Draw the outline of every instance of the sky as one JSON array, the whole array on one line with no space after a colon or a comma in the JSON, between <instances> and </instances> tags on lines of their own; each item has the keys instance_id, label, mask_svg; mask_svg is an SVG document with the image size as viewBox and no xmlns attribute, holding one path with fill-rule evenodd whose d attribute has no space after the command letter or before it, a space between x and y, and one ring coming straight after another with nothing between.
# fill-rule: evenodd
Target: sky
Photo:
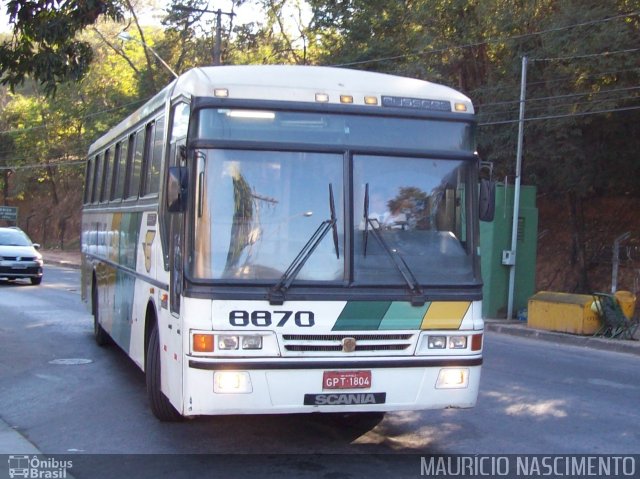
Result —
<instances>
[{"instance_id":1,"label":"sky","mask_svg":"<svg viewBox=\"0 0 640 479\"><path fill-rule=\"evenodd\" d=\"M10 30L8 23L8 17L6 14L6 1L2 0L0 2L1 5L0 10L0 33L3 33L11 31Z\"/></svg>"},{"instance_id":2,"label":"sky","mask_svg":"<svg viewBox=\"0 0 640 479\"><path fill-rule=\"evenodd\" d=\"M249 4L236 9L237 16L233 23L237 25L250 22L260 20L262 16L261 12L253 5ZM12 31L11 27L8 22L8 17L6 14L6 0L0 0L1 7L0 10L0 32L4 33ZM217 0L211 2L210 6L211 10L220 8L223 11L230 11L231 3L229 0ZM162 6L151 12L151 15L144 15L141 17L151 19L152 17L156 17L156 23L158 20L157 18L163 14ZM166 0L160 0L157 4L170 3Z\"/></svg>"},{"instance_id":3,"label":"sky","mask_svg":"<svg viewBox=\"0 0 640 479\"><path fill-rule=\"evenodd\" d=\"M9 17L6 13L7 9L7 4L6 0L0 0L1 7L0 10L0 33L6 33L11 31L11 27L9 24ZM246 5L237 9L238 16L235 21L244 23L253 21L255 17L255 8L250 8ZM163 4L168 4L169 0L161 0L157 2L149 2L161 5L157 8L152 10L150 15L141 17L148 18L158 18L163 15ZM227 0L219 0L215 2L215 7L209 7L213 10L219 8L223 11L230 11L231 6L231 2Z\"/></svg>"}]
</instances>

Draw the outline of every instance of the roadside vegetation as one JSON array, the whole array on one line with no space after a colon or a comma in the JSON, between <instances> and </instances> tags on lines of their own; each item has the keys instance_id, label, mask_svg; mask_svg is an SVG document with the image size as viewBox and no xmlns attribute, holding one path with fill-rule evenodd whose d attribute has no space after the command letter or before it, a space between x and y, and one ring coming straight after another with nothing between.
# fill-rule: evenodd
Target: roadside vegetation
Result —
<instances>
[{"instance_id":1,"label":"roadside vegetation","mask_svg":"<svg viewBox=\"0 0 640 479\"><path fill-rule=\"evenodd\" d=\"M493 178L512 183L514 174L522 56L528 56L523 184L536 184L542 205L540 261L551 263L538 270L548 278L565 278L550 286L578 292L604 286L601 259L617 235L631 231L626 247L630 282L636 282L640 271L640 222L626 215L640 204L640 73L640 11L636 0L552 0L306 0L235 0L222 18L221 53L223 64L270 63L334 65L406 75L449 85L471 96L478 113L478 150L483 159L494 163ZM66 3L64 12L48 1L11 0L5 4L14 21L15 32L0 39L0 204L20 206L19 224L34 238L48 246L77 248L84 158L90 143L173 79L171 73L140 42L149 45L178 73L199 65L211 65L216 20L204 0L173 0L160 22L147 23L149 4L123 0ZM248 7L263 14L249 22L231 14ZM116 37L125 29L136 41L123 42Z\"/></svg>"}]
</instances>

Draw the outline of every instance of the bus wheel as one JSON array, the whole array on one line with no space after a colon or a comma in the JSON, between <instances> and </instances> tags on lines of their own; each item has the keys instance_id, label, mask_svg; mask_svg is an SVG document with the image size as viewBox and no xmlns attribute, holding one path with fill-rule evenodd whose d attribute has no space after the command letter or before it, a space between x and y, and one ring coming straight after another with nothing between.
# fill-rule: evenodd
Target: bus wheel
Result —
<instances>
[{"instance_id":1,"label":"bus wheel","mask_svg":"<svg viewBox=\"0 0 640 479\"><path fill-rule=\"evenodd\" d=\"M146 358L146 379L147 393L153 414L161 421L170 422L175 422L184 419L172 405L161 389L160 351L158 327L154 325L150 336Z\"/></svg>"},{"instance_id":2,"label":"bus wheel","mask_svg":"<svg viewBox=\"0 0 640 479\"><path fill-rule=\"evenodd\" d=\"M94 321L94 338L96 342L99 346L104 346L110 343L110 339L107 333L101 325L99 321L99 303L97 286L94 285L92 292L92 309Z\"/></svg>"}]
</instances>

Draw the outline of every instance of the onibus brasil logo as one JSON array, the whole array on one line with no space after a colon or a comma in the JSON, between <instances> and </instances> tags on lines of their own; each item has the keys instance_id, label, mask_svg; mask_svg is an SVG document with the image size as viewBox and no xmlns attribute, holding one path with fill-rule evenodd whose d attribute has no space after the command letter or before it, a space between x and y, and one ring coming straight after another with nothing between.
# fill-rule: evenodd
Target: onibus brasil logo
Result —
<instances>
[{"instance_id":1,"label":"onibus brasil logo","mask_svg":"<svg viewBox=\"0 0 640 479\"><path fill-rule=\"evenodd\" d=\"M72 468L72 461L68 460L57 460L53 458L44 458L33 455L9 455L8 461L9 473L10 478L14 478L19 477L37 479L62 479L67 478L67 470Z\"/></svg>"}]
</instances>

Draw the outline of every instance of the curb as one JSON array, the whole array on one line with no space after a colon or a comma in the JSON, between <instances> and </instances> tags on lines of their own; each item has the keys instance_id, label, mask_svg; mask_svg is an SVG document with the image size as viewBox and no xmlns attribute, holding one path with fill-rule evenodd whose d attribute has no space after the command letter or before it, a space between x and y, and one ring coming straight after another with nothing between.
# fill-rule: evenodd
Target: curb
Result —
<instances>
[{"instance_id":1,"label":"curb","mask_svg":"<svg viewBox=\"0 0 640 479\"><path fill-rule=\"evenodd\" d=\"M0 417L0 455L7 455L10 461L12 456L36 456L41 459L49 457L55 457L55 455L49 454L45 454L34 444L19 432L8 424ZM53 475L58 471L41 470L39 475L36 476L32 475L22 477L63 477L67 479L75 479L75 476L64 468L62 475ZM14 477L11 472L11 468L9 471L9 477ZM51 475L45 474L50 472ZM9 469L11 464L9 461ZM40 470L36 469L36 473ZM0 473L0 477L4 477Z\"/></svg>"},{"instance_id":2,"label":"curb","mask_svg":"<svg viewBox=\"0 0 640 479\"><path fill-rule=\"evenodd\" d=\"M532 329L523 324L518 321L485 320L485 330L515 336L577 346L606 351L640 355L640 341L619 340L589 336L582 336L543 330Z\"/></svg>"},{"instance_id":3,"label":"curb","mask_svg":"<svg viewBox=\"0 0 640 479\"><path fill-rule=\"evenodd\" d=\"M45 264L45 269L47 264L55 265L69 268L74 269L80 269L79 259L68 259L64 257L65 256L55 252L45 250L41 251Z\"/></svg>"},{"instance_id":4,"label":"curb","mask_svg":"<svg viewBox=\"0 0 640 479\"><path fill-rule=\"evenodd\" d=\"M38 448L20 433L7 424L1 417L0 420L0 454L18 454L41 455L42 453Z\"/></svg>"},{"instance_id":5,"label":"curb","mask_svg":"<svg viewBox=\"0 0 640 479\"><path fill-rule=\"evenodd\" d=\"M80 265L76 264L75 262L71 262L63 260L49 259L45 259L45 269L47 264L64 267L72 269L80 269Z\"/></svg>"}]
</instances>

